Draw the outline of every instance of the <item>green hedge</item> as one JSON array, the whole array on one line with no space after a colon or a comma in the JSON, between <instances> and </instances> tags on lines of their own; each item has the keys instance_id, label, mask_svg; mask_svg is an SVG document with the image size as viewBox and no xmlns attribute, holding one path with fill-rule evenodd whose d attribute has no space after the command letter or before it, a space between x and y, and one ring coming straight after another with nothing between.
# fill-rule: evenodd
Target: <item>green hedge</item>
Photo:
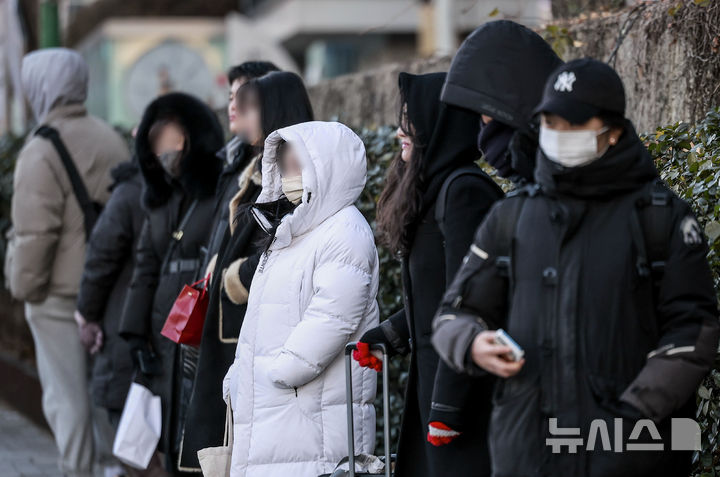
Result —
<instances>
[{"instance_id":1,"label":"green hedge","mask_svg":"<svg viewBox=\"0 0 720 477\"><path fill-rule=\"evenodd\" d=\"M707 113L704 119L695 125L680 123L660 128L653 134L646 135L645 139L663 179L683 198L690 203L707 235L710 249L708 255L715 281L716 291L720 291L720 107ZM720 354L714 368L698 389L697 398L697 419L702 429L702 451L695 454L692 477L720 476L720 446L719 442L720 404Z\"/></svg>"},{"instance_id":2,"label":"green hedge","mask_svg":"<svg viewBox=\"0 0 720 477\"><path fill-rule=\"evenodd\" d=\"M5 232L10 227L10 207L13 188L13 173L15 164L15 160L24 143L24 136L17 136L9 134L0 136L0 259L4 259L6 247L7 246Z\"/></svg>"},{"instance_id":3,"label":"green hedge","mask_svg":"<svg viewBox=\"0 0 720 477\"><path fill-rule=\"evenodd\" d=\"M387 126L376 129L364 129L358 132L366 147L368 162L368 175L366 187L357 205L375 230L375 210L378 198L384 186L386 169L400 149L395 134L396 129ZM401 277L399 261L384 247L378 245L378 253L380 261L380 286L378 299L381 319L385 319L393 313L401 309L403 305ZM394 357L390 364L390 400L391 440L393 453L396 449L404 402L403 390L407 381L409 361L406 357ZM376 402L377 414L377 449L382 450L382 413L380 393Z\"/></svg>"}]
</instances>

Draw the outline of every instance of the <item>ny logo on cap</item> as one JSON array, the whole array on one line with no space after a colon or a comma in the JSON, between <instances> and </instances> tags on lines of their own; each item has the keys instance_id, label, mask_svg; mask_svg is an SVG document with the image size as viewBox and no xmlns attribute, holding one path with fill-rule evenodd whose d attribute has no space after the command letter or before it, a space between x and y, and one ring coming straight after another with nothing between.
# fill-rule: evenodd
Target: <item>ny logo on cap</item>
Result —
<instances>
[{"instance_id":1,"label":"ny logo on cap","mask_svg":"<svg viewBox=\"0 0 720 477\"><path fill-rule=\"evenodd\" d=\"M554 89L559 92L571 92L573 88L573 84L576 80L576 76L572 71L568 72L561 72L554 84Z\"/></svg>"}]
</instances>

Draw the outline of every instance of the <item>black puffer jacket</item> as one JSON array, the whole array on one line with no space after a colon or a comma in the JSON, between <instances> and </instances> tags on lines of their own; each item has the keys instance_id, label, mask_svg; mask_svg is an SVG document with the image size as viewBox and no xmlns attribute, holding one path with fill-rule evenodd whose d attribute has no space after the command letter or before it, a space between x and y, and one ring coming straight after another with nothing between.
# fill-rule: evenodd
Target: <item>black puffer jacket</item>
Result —
<instances>
[{"instance_id":1,"label":"black puffer jacket","mask_svg":"<svg viewBox=\"0 0 720 477\"><path fill-rule=\"evenodd\" d=\"M172 93L154 100L146 110L138 130L136 141L136 150L145 186L143 200L148 216L142 230L136 255L136 266L125 304L120 332L135 343L138 338L149 342L162 363L162 374L150 380L151 389L162 398L163 418L163 434L160 445L161 451L174 458L179 446L178 416L183 412L180 406L180 378L182 369L178 345L159 334L169 312L182 287L193 282L204 259L202 249L207 241L211 225L215 189L222 165L215 153L224 145L222 131L216 116L205 104L186 94ZM149 130L156 119L168 116L173 117L182 123L188 135L188 148L181 159L180 174L178 180L168 180L162 167L152 151L148 136ZM181 221L194 202L195 207L181 233L177 233Z\"/></svg>"},{"instance_id":2,"label":"black puffer jacket","mask_svg":"<svg viewBox=\"0 0 720 477\"><path fill-rule=\"evenodd\" d=\"M628 121L622 139L599 160L578 169L564 169L539 155L536 176L540 189L506 199L495 206L477 232L471 252L445 296L435 326L433 342L440 355L455 368L476 374L482 371L469 360L469 349L476 334L485 329L504 328L525 350L526 363L518 375L498 382L491 421L491 455L495 476L665 476L688 475L691 452L669 451L671 417L694 417L694 392L715 358L719 333L717 304L702 234L688 205L665 188L652 185L658 176L648 153ZM594 451L585 451L592 419L605 420L614 451L616 418L623 425L623 445L639 418L653 419L663 439L665 451L623 452L603 451L598 437ZM638 232L636 219L644 223L649 205L662 206L661 196L668 200L661 211L668 226L659 229L668 243L664 269L652 274L643 261L650 258L646 242L662 219ZM576 428L583 441L577 453L553 453L546 443L552 417L560 428ZM498 239L515 207L520 207L511 245ZM497 260L511 250L509 270ZM645 429L639 441L647 440L649 432ZM502 275L509 271L511 282Z\"/></svg>"},{"instance_id":3,"label":"black puffer jacket","mask_svg":"<svg viewBox=\"0 0 720 477\"><path fill-rule=\"evenodd\" d=\"M96 404L111 411L118 412L122 410L131 380L133 368L127 344L117 335L125 296L132 276L135 249L145 215L140 205L142 182L136 162L127 162L116 167L112 172L114 182L111 196L97 222L87 245L85 264L76 307L86 320L101 323L104 334L104 346L94 360L91 384L91 391Z\"/></svg>"}]
</instances>

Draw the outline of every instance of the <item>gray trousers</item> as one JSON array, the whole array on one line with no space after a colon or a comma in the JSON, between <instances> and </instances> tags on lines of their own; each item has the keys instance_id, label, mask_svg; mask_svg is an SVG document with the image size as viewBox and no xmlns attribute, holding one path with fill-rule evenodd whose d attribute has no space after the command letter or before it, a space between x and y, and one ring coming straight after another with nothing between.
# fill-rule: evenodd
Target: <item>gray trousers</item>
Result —
<instances>
[{"instance_id":1,"label":"gray trousers","mask_svg":"<svg viewBox=\"0 0 720 477\"><path fill-rule=\"evenodd\" d=\"M43 393L42 406L45 417L53 433L59 454L59 466L61 471L70 477L92 477L95 461L103 465L112 464L111 449L114 434L106 414L92 405L88 390L88 356L79 339L77 326L74 320L75 298L50 296L41 304L26 304L25 313L34 340L38 372Z\"/></svg>"}]
</instances>

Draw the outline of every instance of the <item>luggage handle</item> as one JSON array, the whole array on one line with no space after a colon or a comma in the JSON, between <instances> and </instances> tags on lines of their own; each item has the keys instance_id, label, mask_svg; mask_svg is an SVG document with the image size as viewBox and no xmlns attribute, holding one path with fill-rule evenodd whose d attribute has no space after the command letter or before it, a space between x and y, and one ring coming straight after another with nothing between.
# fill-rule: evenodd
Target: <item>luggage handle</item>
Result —
<instances>
[{"instance_id":1,"label":"luggage handle","mask_svg":"<svg viewBox=\"0 0 720 477\"><path fill-rule=\"evenodd\" d=\"M355 477L355 457L354 434L353 400L352 381L352 351L357 350L357 341L346 344L345 351L346 378L347 414L349 477ZM385 477L392 477L391 468L390 440L389 395L389 383L388 368L389 364L387 350L387 348L384 343L370 344L370 350L377 350L382 352L384 366L382 371L383 395L383 434L385 458Z\"/></svg>"}]
</instances>

